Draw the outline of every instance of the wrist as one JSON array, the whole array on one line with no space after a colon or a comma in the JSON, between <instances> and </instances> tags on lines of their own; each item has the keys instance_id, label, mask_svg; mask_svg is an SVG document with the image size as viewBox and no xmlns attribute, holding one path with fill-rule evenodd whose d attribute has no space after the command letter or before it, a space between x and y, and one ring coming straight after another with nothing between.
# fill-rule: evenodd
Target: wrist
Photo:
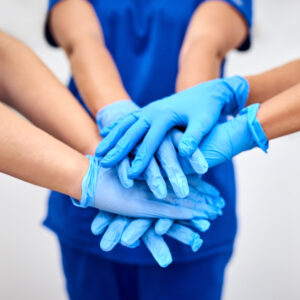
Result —
<instances>
[{"instance_id":1,"label":"wrist","mask_svg":"<svg viewBox=\"0 0 300 300\"><path fill-rule=\"evenodd\" d=\"M85 176L88 171L90 163L89 164L89 160L87 157L83 156L81 160L76 163L76 168L72 173L73 178L71 184L69 184L70 189L68 193L68 195L77 200L80 201L82 197L82 183Z\"/></svg>"},{"instance_id":2,"label":"wrist","mask_svg":"<svg viewBox=\"0 0 300 300\"><path fill-rule=\"evenodd\" d=\"M222 79L222 82L231 93L231 97L227 99L225 99L225 103L222 112L222 114L229 115L235 115L245 107L248 98L249 92L249 84L247 80L243 77L239 76L232 76L234 77L230 77Z\"/></svg>"},{"instance_id":3,"label":"wrist","mask_svg":"<svg viewBox=\"0 0 300 300\"><path fill-rule=\"evenodd\" d=\"M105 95L99 95L98 100L95 104L95 106L92 112L93 116L96 118L97 118L97 114L102 110L111 105L120 101L130 100L130 95L129 97L128 93L124 90L120 91L117 91L113 92L105 93ZM115 88L116 90L118 89L116 88ZM108 95L110 96L105 96Z\"/></svg>"},{"instance_id":4,"label":"wrist","mask_svg":"<svg viewBox=\"0 0 300 300\"><path fill-rule=\"evenodd\" d=\"M111 124L121 117L126 114L134 111L138 109L139 107L129 98L125 99L116 101L105 106L97 112L96 117L96 121L99 129L103 129L102 128Z\"/></svg>"},{"instance_id":5,"label":"wrist","mask_svg":"<svg viewBox=\"0 0 300 300\"><path fill-rule=\"evenodd\" d=\"M260 123L257 117L259 108L261 106L258 104L254 104L242 110L240 116L246 115L247 117L247 122L248 128L251 134L251 136L253 143L253 147L248 148L250 149L256 146L260 148L265 152L267 152L268 146L268 140L266 135L261 124Z\"/></svg>"},{"instance_id":6,"label":"wrist","mask_svg":"<svg viewBox=\"0 0 300 300\"><path fill-rule=\"evenodd\" d=\"M86 158L86 162L85 167L81 169L81 173L79 177L80 181L80 194L78 186L76 196L71 196L72 201L75 206L86 208L86 207L90 207L94 206L94 200L96 185L98 177L98 173L100 168L99 160L93 156L87 156Z\"/></svg>"},{"instance_id":7,"label":"wrist","mask_svg":"<svg viewBox=\"0 0 300 300\"><path fill-rule=\"evenodd\" d=\"M180 54L179 63L179 68L176 81L176 92L187 89L200 83L215 79L220 76L221 64L224 56L220 56L217 45L207 38L202 38L195 41L190 45L187 45L183 47Z\"/></svg>"},{"instance_id":8,"label":"wrist","mask_svg":"<svg viewBox=\"0 0 300 300\"><path fill-rule=\"evenodd\" d=\"M83 151L83 154L86 155L94 155L98 146L100 143L102 139L101 138L99 134L99 137L94 140L88 145L87 146Z\"/></svg>"}]
</instances>

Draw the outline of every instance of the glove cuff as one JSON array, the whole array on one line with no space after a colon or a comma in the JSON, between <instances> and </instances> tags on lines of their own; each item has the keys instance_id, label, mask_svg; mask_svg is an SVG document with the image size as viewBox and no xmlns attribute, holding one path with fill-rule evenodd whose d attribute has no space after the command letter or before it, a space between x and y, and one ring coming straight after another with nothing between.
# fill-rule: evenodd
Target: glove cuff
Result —
<instances>
[{"instance_id":1,"label":"glove cuff","mask_svg":"<svg viewBox=\"0 0 300 300\"><path fill-rule=\"evenodd\" d=\"M80 203L78 200L77 200L71 197L72 202L75 206L85 208L90 206L94 206L94 198L99 169L100 169L100 162L97 158L93 156L87 155L88 159L89 157L90 163L89 168L82 182L82 194Z\"/></svg>"},{"instance_id":2,"label":"glove cuff","mask_svg":"<svg viewBox=\"0 0 300 300\"><path fill-rule=\"evenodd\" d=\"M238 76L232 76L234 77L230 77L222 79L222 82L231 90L232 94L232 98L228 100L223 109L222 113L226 115L235 115L245 107L247 99L248 99L249 91L249 85L247 81L244 77Z\"/></svg>"},{"instance_id":3,"label":"glove cuff","mask_svg":"<svg viewBox=\"0 0 300 300\"><path fill-rule=\"evenodd\" d=\"M131 112L138 109L138 107L132 100L128 99L123 99L125 100L120 100L112 103L105 106L97 112L96 117L96 121L99 129L101 129L106 126L111 124L115 119L111 112L115 109L117 111L122 111L122 109L125 113L130 112Z\"/></svg>"},{"instance_id":4,"label":"glove cuff","mask_svg":"<svg viewBox=\"0 0 300 300\"><path fill-rule=\"evenodd\" d=\"M248 127L251 133L256 146L260 147L266 154L269 146L267 138L256 116L257 116L257 112L259 108L260 104L253 104L246 108L241 111L240 115L247 114Z\"/></svg>"}]
</instances>

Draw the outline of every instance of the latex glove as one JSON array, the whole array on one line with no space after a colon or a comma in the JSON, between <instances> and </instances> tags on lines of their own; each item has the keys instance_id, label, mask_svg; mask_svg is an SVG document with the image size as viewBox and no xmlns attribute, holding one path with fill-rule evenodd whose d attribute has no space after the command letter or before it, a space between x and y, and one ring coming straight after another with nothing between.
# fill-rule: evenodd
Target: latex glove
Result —
<instances>
[{"instance_id":1,"label":"latex glove","mask_svg":"<svg viewBox=\"0 0 300 300\"><path fill-rule=\"evenodd\" d=\"M199 210L194 204L195 201L200 201L203 196L199 194L193 201L187 201L187 199L182 199L178 197L170 190L165 200L160 201L154 197L153 193L148 188L146 184L142 181L137 181L131 189L124 188L119 182L116 169L112 168L106 169L101 167L99 161L96 157L88 156L90 160L90 165L82 183L82 192L81 201L73 200L74 204L81 207L94 207L100 210L122 215L124 216L158 218L184 219L188 220L197 217L204 217L203 211Z\"/></svg>"},{"instance_id":2,"label":"latex glove","mask_svg":"<svg viewBox=\"0 0 300 300\"><path fill-rule=\"evenodd\" d=\"M179 151L182 156L191 156L198 146L202 138L209 132L219 119L222 112L225 114L234 114L244 107L248 96L249 87L247 82L244 78L237 76L233 77L224 79L218 79L206 82L163 99L151 103L139 111L128 115L121 120L111 131L101 143L98 151L101 155L105 155L101 163L105 167L110 167L118 162L131 151L142 138L144 138L138 150L128 173L129 178L135 178L145 169L169 129L175 126L187 127L179 144Z\"/></svg>"},{"instance_id":3,"label":"latex glove","mask_svg":"<svg viewBox=\"0 0 300 300\"><path fill-rule=\"evenodd\" d=\"M216 125L212 131L205 138L200 145L199 148L205 157L209 167L212 167L229 160L241 152L249 150L255 147L259 147L265 152L267 152L268 146L268 140L256 116L259 108L259 104L254 104L241 111L240 115L226 122ZM172 136L173 141L175 145L178 145L182 137L183 133L177 130Z\"/></svg>"},{"instance_id":4,"label":"latex glove","mask_svg":"<svg viewBox=\"0 0 300 300\"><path fill-rule=\"evenodd\" d=\"M139 108L134 102L128 99L129 100L120 100L106 106L100 110L98 112L96 116L96 122L101 136L105 136L105 131L108 133L109 126L111 126L117 120L132 112L137 111ZM121 183L124 187L129 188L133 186L133 180L128 178L127 173L130 166L129 158L127 156L118 164L117 168L119 177ZM97 149L95 155L99 157ZM103 128L106 128L106 130L103 131ZM150 181L149 183L150 187L151 185Z\"/></svg>"},{"instance_id":5,"label":"latex glove","mask_svg":"<svg viewBox=\"0 0 300 300\"><path fill-rule=\"evenodd\" d=\"M150 189L158 199L166 198L166 185L157 162L158 161L166 176L169 180L176 194L180 197L187 197L189 190L186 177L182 169L178 160L176 151L173 145L170 135L168 134L162 142L157 152L156 158L152 158L141 177L146 181ZM121 100L107 106L98 112L96 119L101 135L107 135L109 132L124 115L137 110L139 107L130 100ZM127 177L130 166L129 158L127 155L117 166L119 178L123 186L128 188L133 186L133 181ZM190 159L195 172L202 174L207 171L208 167L206 162L200 151L196 151ZM96 156L100 157L99 149L103 146L101 141L96 151ZM105 129L103 134L103 126Z\"/></svg>"},{"instance_id":6,"label":"latex glove","mask_svg":"<svg viewBox=\"0 0 300 300\"><path fill-rule=\"evenodd\" d=\"M187 181L183 172L177 159L177 154L175 150L169 134L163 142L158 151L157 157L175 192L179 197L183 197L187 195L189 191ZM101 241L101 248L106 251L111 250L119 241L120 233L131 220L123 216L115 216L106 212L100 212L93 223L94 230L99 233L103 231L105 227L109 225L109 227ZM107 106L99 111L96 118L99 130L102 136L107 135L111 129L115 126L113 120L120 118L125 114L138 108L131 100L122 100ZM157 183L158 180L164 183L158 165L153 158L143 175L143 176L156 197L161 198L166 196L166 189L161 189ZM206 172L207 168L207 164L200 151L196 151L189 160L193 169L192 173L197 172L201 174ZM127 174L129 167L129 160L127 156L117 167L120 180L125 188L133 185L133 181L128 179ZM136 247L139 243L137 232L141 232L140 228L146 228L145 223L149 228L153 220L147 219L132 221L132 224L144 224L144 226L133 226L137 229L132 232L136 239L136 244L131 245L127 244L128 247ZM171 227L173 223L173 219L161 219L157 221L155 228L156 232L163 234L167 232ZM175 233L174 238L180 240L179 238L176 238L176 234L180 236L182 241L183 232L187 232L185 243L192 243L191 236L191 229L182 227L178 230L169 231ZM209 222L205 220L194 220L194 227L204 231L209 228ZM167 260L160 259L161 255L156 254L156 247L152 247L153 243L149 242L145 244L154 249L150 250L161 264L165 264ZM157 237L155 240L160 244L164 243L162 239ZM163 252L167 252L165 257L169 257L166 245ZM195 240L191 248L195 249ZM154 235L152 235L150 241L154 240ZM197 240L200 238L196 232L197 239L192 239Z\"/></svg>"},{"instance_id":7,"label":"latex glove","mask_svg":"<svg viewBox=\"0 0 300 300\"><path fill-rule=\"evenodd\" d=\"M106 227L108 227L101 240L100 245L101 249L105 251L111 251L120 241L124 246L131 247L135 247L139 245L139 239L142 238L146 246L149 250L160 266L165 267L172 262L172 256L166 244L161 236L157 234L151 226L153 220L143 218L134 220L119 216L113 217L108 221L104 212L99 212L92 224L91 228L93 233L97 235L103 233ZM225 204L219 193L215 188L201 180L201 177L197 175L188 176L189 183L191 186L191 199L187 199L190 207L196 207L201 210L203 214L202 218L194 219L189 223L185 221L180 224L176 224L172 225L167 234L171 237L181 242L190 246L194 252L200 248L203 242L199 234L184 225L188 225L203 232L209 229L210 223L207 219L215 219L221 212ZM156 223L155 228L159 226L159 222L165 219L161 219ZM199 198L199 194L203 196Z\"/></svg>"}]
</instances>

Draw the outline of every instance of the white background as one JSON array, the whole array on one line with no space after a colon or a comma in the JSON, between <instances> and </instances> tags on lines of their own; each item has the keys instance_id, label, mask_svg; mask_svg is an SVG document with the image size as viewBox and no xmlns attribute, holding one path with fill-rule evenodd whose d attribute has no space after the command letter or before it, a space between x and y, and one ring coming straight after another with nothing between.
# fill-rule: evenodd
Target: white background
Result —
<instances>
[{"instance_id":1,"label":"white background","mask_svg":"<svg viewBox=\"0 0 300 300\"><path fill-rule=\"evenodd\" d=\"M224 299L229 300L300 300L300 203L299 198L300 180L300 134L295 134L272 142L267 156L258 150L243 154L236 159L237 180L239 193L238 208L240 224L235 254L227 271ZM59 250L54 235L40 225L46 211L46 202L47 191L1 174L0 175L0 299L7 300L25 299L62 300L67 298L64 288L64 280L60 264ZM227 67L227 74L248 74L262 71L300 56L300 0L279 1L269 0L256 1L253 46L247 53L232 53ZM22 40L32 48L57 75L65 83L69 74L69 68L62 51L49 48L43 39L42 29L46 8L46 1L36 0L0 0L0 28Z\"/></svg>"}]
</instances>

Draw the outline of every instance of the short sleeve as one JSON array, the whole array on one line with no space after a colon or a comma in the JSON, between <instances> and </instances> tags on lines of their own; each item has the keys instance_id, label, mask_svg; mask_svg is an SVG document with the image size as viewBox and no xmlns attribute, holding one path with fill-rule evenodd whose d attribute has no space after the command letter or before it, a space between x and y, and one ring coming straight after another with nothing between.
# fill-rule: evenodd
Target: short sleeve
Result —
<instances>
[{"instance_id":1,"label":"short sleeve","mask_svg":"<svg viewBox=\"0 0 300 300\"><path fill-rule=\"evenodd\" d=\"M239 48L238 49L238 50L243 51L245 51L249 49L251 44L251 36L252 20L253 16L252 9L252 0L220 0L229 4L237 10L242 16L245 20L248 26L248 34L246 38Z\"/></svg>"},{"instance_id":2,"label":"short sleeve","mask_svg":"<svg viewBox=\"0 0 300 300\"><path fill-rule=\"evenodd\" d=\"M44 34L47 41L50 45L54 47L58 47L58 46L51 32L49 24L49 19L50 13L52 9L55 5L64 0L49 0L48 2L47 13L44 28Z\"/></svg>"}]
</instances>

